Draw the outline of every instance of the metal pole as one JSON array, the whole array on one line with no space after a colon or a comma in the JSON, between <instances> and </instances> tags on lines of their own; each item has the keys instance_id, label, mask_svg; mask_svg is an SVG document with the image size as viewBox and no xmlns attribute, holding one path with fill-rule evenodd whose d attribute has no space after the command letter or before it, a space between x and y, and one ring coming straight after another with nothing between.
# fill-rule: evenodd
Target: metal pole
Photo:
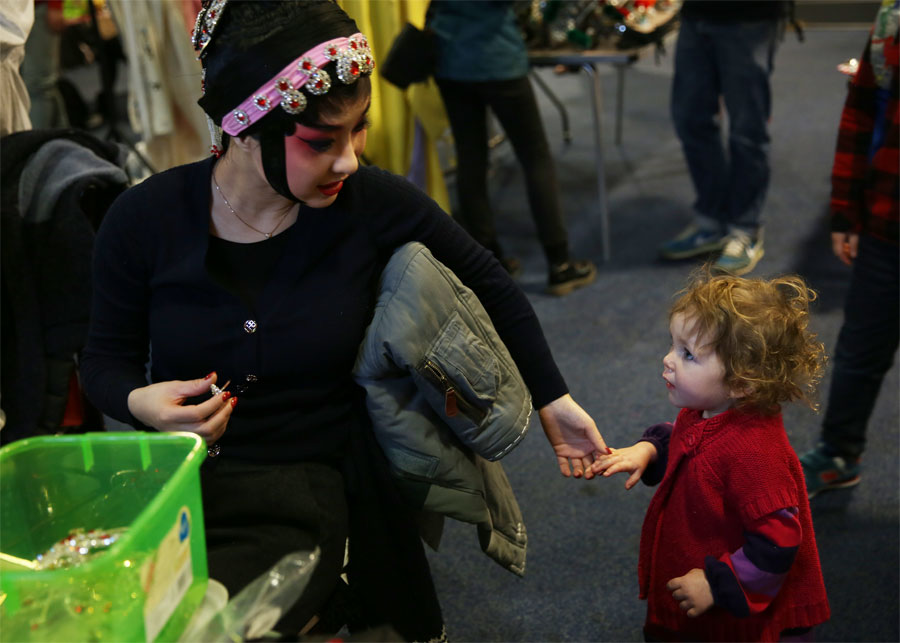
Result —
<instances>
[{"instance_id":1,"label":"metal pole","mask_svg":"<svg viewBox=\"0 0 900 643\"><path fill-rule=\"evenodd\" d=\"M606 191L601 132L602 92L600 78L594 63L584 63L582 69L591 77L592 85L592 104L594 123L595 145L595 156L597 181L598 204L601 238L601 256L603 262L608 262L610 255L610 243L607 196Z\"/></svg>"},{"instance_id":2,"label":"metal pole","mask_svg":"<svg viewBox=\"0 0 900 643\"><path fill-rule=\"evenodd\" d=\"M626 64L615 64L617 76L616 112L615 135L615 144L620 147L622 143L622 126L623 116L624 88Z\"/></svg>"}]
</instances>

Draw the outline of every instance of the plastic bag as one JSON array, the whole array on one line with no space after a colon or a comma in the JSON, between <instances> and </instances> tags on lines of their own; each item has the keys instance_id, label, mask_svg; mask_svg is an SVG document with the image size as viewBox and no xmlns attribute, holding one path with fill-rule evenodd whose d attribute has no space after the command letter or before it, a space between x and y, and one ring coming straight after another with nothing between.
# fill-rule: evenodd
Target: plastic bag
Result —
<instances>
[{"instance_id":1,"label":"plastic bag","mask_svg":"<svg viewBox=\"0 0 900 643\"><path fill-rule=\"evenodd\" d=\"M219 611L202 615L202 608L198 612L198 618L191 622L178 640L182 643L199 641L222 642L237 642L261 637L272 629L284 613L292 607L300 597L307 585L320 556L320 551L317 547L314 551L298 551L286 555L268 571L260 576L244 588Z\"/></svg>"}]
</instances>

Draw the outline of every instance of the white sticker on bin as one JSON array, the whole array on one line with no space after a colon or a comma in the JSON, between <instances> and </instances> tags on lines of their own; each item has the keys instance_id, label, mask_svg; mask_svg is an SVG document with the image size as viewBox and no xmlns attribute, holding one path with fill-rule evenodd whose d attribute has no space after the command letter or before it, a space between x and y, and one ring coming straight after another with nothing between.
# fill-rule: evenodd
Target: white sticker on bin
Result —
<instances>
[{"instance_id":1,"label":"white sticker on bin","mask_svg":"<svg viewBox=\"0 0 900 643\"><path fill-rule=\"evenodd\" d=\"M193 574L191 560L191 519L189 509L183 505L173 526L163 539L155 555L144 564L141 570L142 587L146 593L146 600L144 606L144 624L147 643L151 643L163 629L193 582Z\"/></svg>"}]
</instances>

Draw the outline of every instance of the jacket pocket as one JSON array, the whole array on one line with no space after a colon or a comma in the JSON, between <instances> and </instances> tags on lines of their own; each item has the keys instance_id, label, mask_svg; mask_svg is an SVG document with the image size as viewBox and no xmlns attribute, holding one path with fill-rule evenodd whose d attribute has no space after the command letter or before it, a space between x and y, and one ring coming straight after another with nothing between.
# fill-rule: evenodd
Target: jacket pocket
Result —
<instances>
[{"instance_id":1,"label":"jacket pocket","mask_svg":"<svg viewBox=\"0 0 900 643\"><path fill-rule=\"evenodd\" d=\"M389 461L394 469L403 474L425 479L433 479L437 473L441 460L435 456L419 452L413 449L398 445L393 445L385 451Z\"/></svg>"},{"instance_id":2,"label":"jacket pocket","mask_svg":"<svg viewBox=\"0 0 900 643\"><path fill-rule=\"evenodd\" d=\"M457 437L470 447L474 448L471 440L477 437L477 430L489 415L497 395L498 366L496 357L486 345L462 320L458 312L454 312L447 321L416 370L418 375L427 383L425 393L431 406L453 430Z\"/></svg>"}]
</instances>

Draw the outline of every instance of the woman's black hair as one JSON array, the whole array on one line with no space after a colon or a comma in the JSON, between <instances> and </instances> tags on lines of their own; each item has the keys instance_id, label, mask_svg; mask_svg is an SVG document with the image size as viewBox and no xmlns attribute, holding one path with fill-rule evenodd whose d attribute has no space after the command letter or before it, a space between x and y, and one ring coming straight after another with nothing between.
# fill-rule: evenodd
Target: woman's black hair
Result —
<instances>
[{"instance_id":1,"label":"woman's black hair","mask_svg":"<svg viewBox=\"0 0 900 643\"><path fill-rule=\"evenodd\" d=\"M355 22L332 0L230 0L223 11L203 58L205 74L205 93L198 103L216 124L221 124L222 118L299 56L325 41L356 34L359 30ZM322 67L333 79L328 93L318 96L307 95L307 105L303 112L293 116L276 107L241 133L261 140L265 147L275 148L277 140L293 133L297 122L308 125L318 123L323 115L333 113L369 94L372 86L367 75L347 86L338 80L334 61ZM283 150L264 150L264 166L267 157L277 155L282 158L270 159L270 167L266 168L267 177L276 190L292 199L283 172ZM229 137L223 133L222 148L227 149Z\"/></svg>"}]
</instances>

